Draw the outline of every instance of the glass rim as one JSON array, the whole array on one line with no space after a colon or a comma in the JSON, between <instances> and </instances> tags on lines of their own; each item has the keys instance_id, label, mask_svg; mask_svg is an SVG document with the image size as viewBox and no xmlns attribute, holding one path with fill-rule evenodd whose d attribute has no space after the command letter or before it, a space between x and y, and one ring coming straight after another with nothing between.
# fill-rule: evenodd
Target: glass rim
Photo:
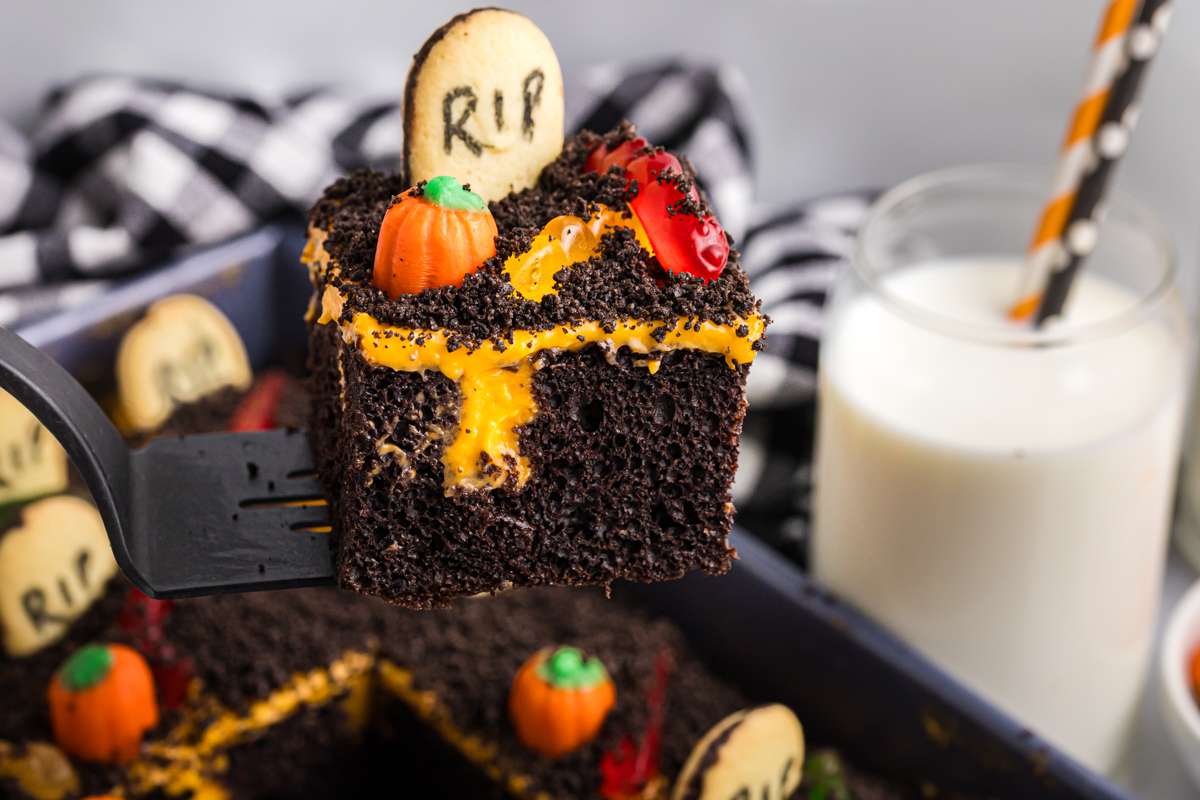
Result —
<instances>
[{"instance_id":1,"label":"glass rim","mask_svg":"<svg viewBox=\"0 0 1200 800\"><path fill-rule=\"evenodd\" d=\"M1046 166L1016 163L991 163L958 166L931 171L911 178L888 190L873 203L857 232L850 262L854 273L885 306L900 316L925 328L958 338L1009 346L1054 346L1104 338L1129 329L1157 311L1165 304L1177 285L1177 257L1174 246L1165 228L1145 206L1123 191L1110 187L1105 198L1105 205L1119 208L1133 218L1139 228L1161 253L1164 267L1162 276L1150 291L1140 294L1136 304L1107 318L1069 329L1052 324L1041 327L1004 327L966 322L917 305L888 290L867 255L865 241L870 232L885 215L910 198L938 187L1000 178L1020 181L1048 189L1054 171ZM1036 225L1036 217L1031 215L1030 226Z\"/></svg>"}]
</instances>

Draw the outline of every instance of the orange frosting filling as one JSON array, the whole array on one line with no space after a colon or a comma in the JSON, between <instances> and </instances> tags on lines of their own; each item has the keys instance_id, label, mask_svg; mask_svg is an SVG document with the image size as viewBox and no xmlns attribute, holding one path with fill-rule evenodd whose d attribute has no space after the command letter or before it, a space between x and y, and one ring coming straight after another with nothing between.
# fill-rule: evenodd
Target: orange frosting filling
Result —
<instances>
[{"instance_id":1,"label":"orange frosting filling","mask_svg":"<svg viewBox=\"0 0 1200 800\"><path fill-rule=\"evenodd\" d=\"M723 355L731 368L752 362L756 354L753 346L765 332L763 318L756 314L724 326L683 317L671 320L621 319L605 330L597 320L543 331L513 330L512 343L487 341L473 351L463 347L450 351L443 331L416 330L383 324L365 312L355 312L348 322L340 322L344 341L356 343L365 358L373 364L403 371L437 370L458 383L462 400L458 429L442 456L446 493L464 489L499 488L513 475L520 487L530 478L530 464L519 452L519 428L535 419L538 409L533 392L534 356L544 350L575 351L596 343L612 353L624 346L639 354L657 354L685 348ZM573 217L559 217L542 230L527 253L510 258L505 266L517 292L532 300L554 290L554 274L565 266L590 258L599 247L599 238L607 226L632 226L640 239L645 237L636 224L607 209L587 223ZM319 324L340 321L345 299L335 287L327 285L321 302ZM329 262L318 235L311 238L308 260L316 266ZM641 362L654 374L660 363L656 357ZM745 325L749 334L738 337L736 328Z\"/></svg>"},{"instance_id":2,"label":"orange frosting filling","mask_svg":"<svg viewBox=\"0 0 1200 800\"><path fill-rule=\"evenodd\" d=\"M636 216L623 217L621 213L600 205L601 211L587 222L576 216L560 216L549 222L534 239L526 252L508 258L504 267L517 294L534 301L539 301L547 294L554 293L555 274L564 267L586 260L599 253L601 235L615 227L627 227L632 229L641 247L653 256L653 250L647 235Z\"/></svg>"}]
</instances>

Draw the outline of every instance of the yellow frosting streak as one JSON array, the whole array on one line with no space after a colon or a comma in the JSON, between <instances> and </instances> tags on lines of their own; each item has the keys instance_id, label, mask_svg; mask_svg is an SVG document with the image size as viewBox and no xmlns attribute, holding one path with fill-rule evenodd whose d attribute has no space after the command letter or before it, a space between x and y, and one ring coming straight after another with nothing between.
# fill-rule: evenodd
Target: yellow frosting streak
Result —
<instances>
[{"instance_id":1,"label":"yellow frosting streak","mask_svg":"<svg viewBox=\"0 0 1200 800\"><path fill-rule=\"evenodd\" d=\"M143 794L159 788L172 797L191 792L192 800L226 800L230 793L214 778L229 768L226 750L290 716L304 706L319 707L342 695L363 691L361 684L369 680L375 661L372 655L348 650L328 667L294 675L291 681L252 705L244 716L222 707L213 698L201 698L198 691L191 691L189 714L162 739L145 743L143 757L129 766L127 780L134 793Z\"/></svg>"},{"instance_id":2,"label":"yellow frosting streak","mask_svg":"<svg viewBox=\"0 0 1200 800\"><path fill-rule=\"evenodd\" d=\"M446 492L502 487L511 477L522 487L532 474L528 460L520 456L518 429L535 419L538 409L533 393L534 358L542 350L575 351L596 343L612 353L623 347L649 357L633 361L655 375L663 352L685 349L721 354L731 368L754 361L754 344L762 337L765 325L758 313L725 326L681 316L673 321L623 319L607 332L597 320L543 331L513 330L511 343L486 341L473 351L461 346L450 351L445 331L416 330L383 324L365 312L355 312L348 323L342 320L346 299L334 285L326 284L320 303L318 324L339 323L344 341L356 345L369 363L401 371L436 370L458 383L462 402L458 430L446 438L451 442L442 454ZM554 291L554 275L562 268L587 259L597 252L602 233L615 227L632 227L641 246L652 253L647 236L635 216L627 217L605 207L588 221L568 216L556 218L535 238L528 252L510 257L504 264L516 293L535 301ZM316 273L335 274L338 269L323 246L327 233L312 227L304 259ZM383 440L376 444L381 456L400 449ZM746 326L746 336L737 336L737 328Z\"/></svg>"},{"instance_id":3,"label":"yellow frosting streak","mask_svg":"<svg viewBox=\"0 0 1200 800\"><path fill-rule=\"evenodd\" d=\"M493 781L505 783L509 791L515 796L535 800L551 800L551 796L545 792L529 793L528 788L532 782L528 776L506 770L498 758L499 749L497 744L463 732L452 720L450 711L434 691L416 689L413 685L413 676L411 672L386 659L381 659L377 667L381 685L383 689L406 704L414 713L434 729L442 738L485 772Z\"/></svg>"},{"instance_id":4,"label":"yellow frosting streak","mask_svg":"<svg viewBox=\"0 0 1200 800\"><path fill-rule=\"evenodd\" d=\"M533 421L538 409L532 390L532 356L546 349L576 351L594 343L614 352L624 346L641 355L688 348L723 355L730 368L754 361L753 345L763 334L764 322L757 313L730 326L680 317L670 323L629 318L617 322L609 332L597 320L543 331L514 330L512 344L487 341L471 352L465 347L449 350L445 331L417 331L383 324L364 312L356 312L350 323L343 323L343 338L357 343L364 357L371 363L401 371L436 370L459 383L462 403L458 433L442 456L446 489L500 487L513 472L520 487L530 478L528 461L519 455L519 427ZM321 323L332 322L341 316L344 298L330 285L324 293ZM658 359L646 359L643 363L653 374L658 369ZM735 328L744 323L749 334L739 338Z\"/></svg>"},{"instance_id":5,"label":"yellow frosting streak","mask_svg":"<svg viewBox=\"0 0 1200 800\"><path fill-rule=\"evenodd\" d=\"M538 410L532 392L533 368L529 358L517 362L515 371L501 366L477 371L465 369L459 383L462 402L457 435L444 453L443 462L446 466L446 480L468 488L497 488L504 483L510 470L515 468L519 486L523 485L531 474L528 460L519 455L516 429L532 420ZM486 456L488 464L479 463Z\"/></svg>"},{"instance_id":6,"label":"yellow frosting streak","mask_svg":"<svg viewBox=\"0 0 1200 800\"><path fill-rule=\"evenodd\" d=\"M552 219L533 240L527 251L507 258L503 269L508 274L516 294L533 301L539 301L547 294L557 294L555 276L562 268L587 260L599 253L602 234L618 227L632 228L641 247L653 256L653 249L638 218L631 214L627 217L601 204L599 212L586 222L578 217L567 215Z\"/></svg>"}]
</instances>

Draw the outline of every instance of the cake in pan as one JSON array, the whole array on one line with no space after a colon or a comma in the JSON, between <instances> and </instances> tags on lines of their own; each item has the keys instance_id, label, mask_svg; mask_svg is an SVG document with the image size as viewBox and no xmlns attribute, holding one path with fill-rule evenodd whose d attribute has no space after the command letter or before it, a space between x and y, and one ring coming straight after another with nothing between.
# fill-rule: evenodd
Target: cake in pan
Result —
<instances>
[{"instance_id":1,"label":"cake in pan","mask_svg":"<svg viewBox=\"0 0 1200 800\"><path fill-rule=\"evenodd\" d=\"M775 798L818 790L829 797L893 797L893 789L849 770L827 750L806 756L802 729L793 714L777 704L757 708L738 688L708 671L673 624L593 588L533 588L455 600L447 611L418 611L332 588L160 601L143 597L116 572L98 515L85 499L72 495L65 455L26 412L14 425L0 425L0 438L21 450L22 473L4 472L11 493L0 536L0 797L70 800L91 796L209 800L253 800L410 794L481 798L729 798L745 790ZM161 392L178 381L122 381L118 409L167 408L159 427L130 436L178 435L289 424L307 414L308 397L297 381L264 373L235 384L213 379L192 399L141 396L147 385ZM220 329L228 322L199 298L167 298L161 306L192 315L164 348L121 362L135 373L234 375L245 354L236 338L218 355L195 343L196 333ZM150 312L127 336L134 343L158 326Z\"/></svg>"}]
</instances>

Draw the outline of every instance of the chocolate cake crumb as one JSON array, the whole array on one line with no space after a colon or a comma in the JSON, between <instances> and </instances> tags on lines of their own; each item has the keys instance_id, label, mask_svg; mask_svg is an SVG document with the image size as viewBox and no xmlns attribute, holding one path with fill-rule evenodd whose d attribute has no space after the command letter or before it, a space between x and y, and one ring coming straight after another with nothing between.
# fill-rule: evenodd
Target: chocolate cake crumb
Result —
<instances>
[{"instance_id":1,"label":"chocolate cake crumb","mask_svg":"<svg viewBox=\"0 0 1200 800\"><path fill-rule=\"evenodd\" d=\"M262 699L297 674L328 664L348 651L371 648L376 629L372 608L379 604L371 599L327 588L228 595L179 600L169 617L165 637L179 649L181 656L192 659L205 686L230 708L243 713L254 700Z\"/></svg>"},{"instance_id":2,"label":"chocolate cake crumb","mask_svg":"<svg viewBox=\"0 0 1200 800\"><path fill-rule=\"evenodd\" d=\"M306 428L309 424L312 408L312 396L306 381L289 378L275 413L275 423L276 427L298 430Z\"/></svg>"},{"instance_id":3,"label":"chocolate cake crumb","mask_svg":"<svg viewBox=\"0 0 1200 800\"><path fill-rule=\"evenodd\" d=\"M195 402L180 404L159 429L154 432L153 436L178 436L202 433L222 432L228 430L230 421L245 391L227 385Z\"/></svg>"},{"instance_id":4,"label":"chocolate cake crumb","mask_svg":"<svg viewBox=\"0 0 1200 800\"><path fill-rule=\"evenodd\" d=\"M392 763L394 754L371 742L363 742L364 733L351 730L342 703L334 702L314 708L305 708L274 725L263 736L254 738L230 750L228 769L221 775L221 781L232 797L262 800L301 798L310 799L369 798L386 796L395 779L385 780L386 766Z\"/></svg>"},{"instance_id":5,"label":"chocolate cake crumb","mask_svg":"<svg viewBox=\"0 0 1200 800\"><path fill-rule=\"evenodd\" d=\"M413 672L414 689L435 691L459 729L498 745L497 761L506 771L530 777L530 795L542 792L562 798L599 798L600 761L606 751L614 749L625 734L639 741L648 720L647 695L654 681L656 657L667 651L675 663L667 689L660 773L673 781L698 740L723 717L751 704L741 692L713 675L688 648L676 626L590 589L521 589L490 597L457 599L449 611L422 613L398 609L386 618L381 656ZM522 663L540 648L554 645L571 645L603 661L616 687L618 700L595 741L553 762L519 745L508 720L507 699L512 680Z\"/></svg>"}]
</instances>

